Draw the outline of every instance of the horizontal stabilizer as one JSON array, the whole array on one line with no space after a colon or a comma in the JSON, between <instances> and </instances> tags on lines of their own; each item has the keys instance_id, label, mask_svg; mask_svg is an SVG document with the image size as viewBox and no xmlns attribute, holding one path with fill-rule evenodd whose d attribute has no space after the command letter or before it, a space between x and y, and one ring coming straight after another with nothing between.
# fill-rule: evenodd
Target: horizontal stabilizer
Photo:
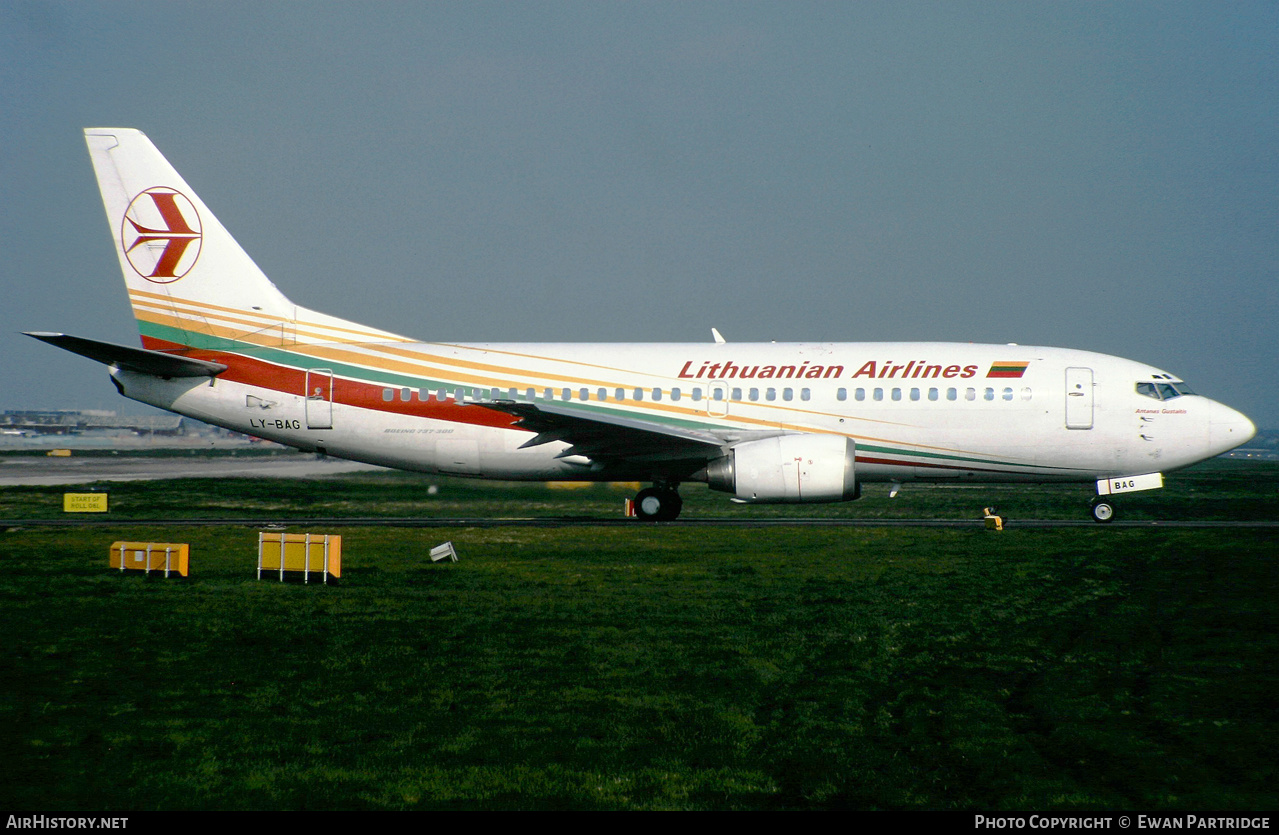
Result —
<instances>
[{"instance_id":1,"label":"horizontal stabilizer","mask_svg":"<svg viewBox=\"0 0 1279 835\"><path fill-rule=\"evenodd\" d=\"M104 364L135 372L164 377L185 377L216 376L228 368L223 364L134 347L126 346L58 333L27 332L26 335Z\"/></svg>"}]
</instances>

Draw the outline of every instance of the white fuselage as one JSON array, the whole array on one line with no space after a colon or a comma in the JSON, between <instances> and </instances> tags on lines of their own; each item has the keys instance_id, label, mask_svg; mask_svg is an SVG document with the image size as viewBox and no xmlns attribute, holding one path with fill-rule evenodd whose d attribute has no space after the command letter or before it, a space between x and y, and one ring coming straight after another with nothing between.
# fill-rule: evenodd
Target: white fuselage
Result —
<instances>
[{"instance_id":1,"label":"white fuselage","mask_svg":"<svg viewBox=\"0 0 1279 835\"><path fill-rule=\"evenodd\" d=\"M521 449L533 434L480 404L484 401L509 400L551 404L587 415L620 414L658 423L715 429L731 447L734 431L841 435L855 442L858 481L1077 481L1172 470L1212 457L1249 439L1255 430L1245 416L1206 397L1177 393L1174 377L1142 363L1091 352L1030 346L941 343L703 344L519 344L455 345L399 342L390 347L345 345L342 364L317 359L311 369L293 367L285 374L233 373L210 379L165 380L120 370L113 372L126 396L200 420L291 446L394 468L503 479L585 479L649 478L651 468L643 462L599 464L578 456L559 457L569 445L557 441ZM1169 381L1162 400L1157 391L1162 381Z\"/></svg>"}]
</instances>

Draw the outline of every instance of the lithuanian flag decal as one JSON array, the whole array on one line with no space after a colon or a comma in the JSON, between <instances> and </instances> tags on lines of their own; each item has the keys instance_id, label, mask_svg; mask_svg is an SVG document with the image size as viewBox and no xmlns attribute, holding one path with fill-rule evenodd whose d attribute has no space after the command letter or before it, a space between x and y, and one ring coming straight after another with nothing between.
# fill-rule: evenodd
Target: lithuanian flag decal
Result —
<instances>
[{"instance_id":1,"label":"lithuanian flag decal","mask_svg":"<svg viewBox=\"0 0 1279 835\"><path fill-rule=\"evenodd\" d=\"M1021 378L1029 365L1028 361L1021 362L997 362L993 363L987 375L987 378Z\"/></svg>"}]
</instances>

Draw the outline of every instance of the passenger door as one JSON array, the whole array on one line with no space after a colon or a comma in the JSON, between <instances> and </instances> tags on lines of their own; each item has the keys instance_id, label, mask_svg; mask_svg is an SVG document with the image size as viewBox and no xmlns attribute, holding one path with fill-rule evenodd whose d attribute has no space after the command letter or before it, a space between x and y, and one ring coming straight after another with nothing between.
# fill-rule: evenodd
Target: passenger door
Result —
<instances>
[{"instance_id":1,"label":"passenger door","mask_svg":"<svg viewBox=\"0 0 1279 835\"><path fill-rule=\"evenodd\" d=\"M1094 385L1092 368L1071 367L1066 369L1065 384L1065 420L1067 429L1084 430L1093 428L1093 412L1094 406L1093 391Z\"/></svg>"},{"instance_id":2,"label":"passenger door","mask_svg":"<svg viewBox=\"0 0 1279 835\"><path fill-rule=\"evenodd\" d=\"M332 415L333 373L331 369L319 368L306 371L305 406L307 429L333 429Z\"/></svg>"}]
</instances>

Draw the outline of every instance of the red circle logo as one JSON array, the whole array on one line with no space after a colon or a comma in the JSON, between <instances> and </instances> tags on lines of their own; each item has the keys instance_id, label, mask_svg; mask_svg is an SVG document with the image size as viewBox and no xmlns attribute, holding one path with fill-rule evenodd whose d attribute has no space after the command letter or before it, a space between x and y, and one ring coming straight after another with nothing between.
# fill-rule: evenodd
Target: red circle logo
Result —
<instances>
[{"instance_id":1,"label":"red circle logo","mask_svg":"<svg viewBox=\"0 0 1279 835\"><path fill-rule=\"evenodd\" d=\"M155 283L170 283L184 277L194 266L201 250L202 228L199 216L192 201L180 192L168 187L153 187L137 195L131 202L122 219L121 243L124 254L135 271L144 278Z\"/></svg>"}]
</instances>

